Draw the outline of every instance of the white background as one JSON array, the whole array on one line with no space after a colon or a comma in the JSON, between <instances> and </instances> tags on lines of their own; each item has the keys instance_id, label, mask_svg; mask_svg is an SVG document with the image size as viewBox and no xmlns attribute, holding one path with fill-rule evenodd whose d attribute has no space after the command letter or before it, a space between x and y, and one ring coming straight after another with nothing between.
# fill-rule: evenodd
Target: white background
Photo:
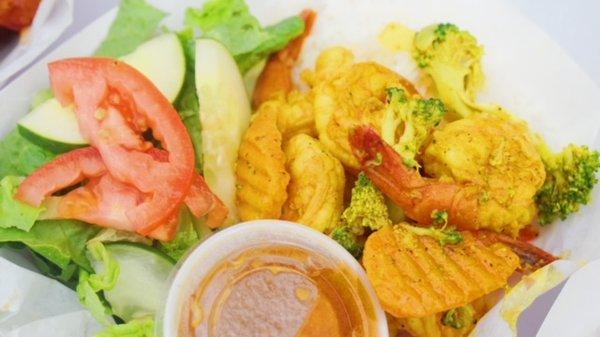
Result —
<instances>
[{"instance_id":1,"label":"white background","mask_svg":"<svg viewBox=\"0 0 600 337\"><path fill-rule=\"evenodd\" d=\"M505 0L519 9L529 18L539 26L558 43L600 87L600 38L600 20L597 15L600 11L600 0ZM61 38L50 47L51 50L117 4L120 0L75 0L74 22ZM473 0L473 6L480 6L485 4L485 0Z\"/></svg>"}]
</instances>

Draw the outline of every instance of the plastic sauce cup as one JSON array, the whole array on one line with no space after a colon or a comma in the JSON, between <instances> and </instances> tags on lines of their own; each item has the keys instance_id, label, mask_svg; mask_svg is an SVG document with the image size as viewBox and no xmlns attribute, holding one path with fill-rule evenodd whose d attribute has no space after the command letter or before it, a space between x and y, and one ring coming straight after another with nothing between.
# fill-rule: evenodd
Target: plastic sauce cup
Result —
<instances>
[{"instance_id":1,"label":"plastic sauce cup","mask_svg":"<svg viewBox=\"0 0 600 337\"><path fill-rule=\"evenodd\" d=\"M304 225L278 220L258 220L239 224L218 232L207 239L190 252L186 258L176 267L164 306L164 312L158 314L157 327L159 336L168 337L196 336L189 333L190 303L200 287L211 280L216 270L225 263L235 264L236 255L258 247L272 247L283 246L296 247L304 251L315 253L317 257L322 257L340 267L353 278L353 282L361 287L359 296L363 309L369 311L369 319L362 324L368 326L369 336L390 337L385 314L367 277L365 272L357 260L342 247L329 237ZM328 317L319 317L319 321L327 322ZM201 311L211 311L212 308L205 309ZM214 334L206 332L206 337ZM257 291L252 291L255 296Z\"/></svg>"}]
</instances>

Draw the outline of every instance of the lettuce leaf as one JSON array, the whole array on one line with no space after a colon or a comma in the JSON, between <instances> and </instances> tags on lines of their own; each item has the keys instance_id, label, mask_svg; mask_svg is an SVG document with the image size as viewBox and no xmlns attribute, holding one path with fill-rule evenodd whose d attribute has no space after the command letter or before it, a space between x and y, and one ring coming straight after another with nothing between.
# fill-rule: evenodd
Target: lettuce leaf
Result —
<instances>
[{"instance_id":1,"label":"lettuce leaf","mask_svg":"<svg viewBox=\"0 0 600 337\"><path fill-rule=\"evenodd\" d=\"M15 129L7 135L4 139L0 141L0 178L9 175L22 176L26 176L30 174L38 168L50 161L57 155L33 143L21 136L17 129Z\"/></svg>"},{"instance_id":2,"label":"lettuce leaf","mask_svg":"<svg viewBox=\"0 0 600 337\"><path fill-rule=\"evenodd\" d=\"M79 282L76 289L77 294L82 305L86 307L97 321L103 325L108 326L114 324L112 317L112 311L105 301L100 296L95 288L91 284L89 280L91 275L87 272L81 269L79 276Z\"/></svg>"},{"instance_id":3,"label":"lettuce leaf","mask_svg":"<svg viewBox=\"0 0 600 337\"><path fill-rule=\"evenodd\" d=\"M196 161L196 168L202 172L203 162L201 130L201 124L199 114L199 103L196 91L195 80L195 39L193 29L186 29L177 33L177 35L183 47L186 63L186 71L183 85L178 97L174 103L174 106L178 112L191 138L194 149Z\"/></svg>"},{"instance_id":4,"label":"lettuce leaf","mask_svg":"<svg viewBox=\"0 0 600 337\"><path fill-rule=\"evenodd\" d=\"M118 263L105 247L100 241L92 241L87 246L87 251L89 259L96 262L99 266L97 273L90 274L83 270L80 272L78 284L76 290L81 302L102 325L111 326L114 322L112 318L112 311L109 306L99 293L102 291L113 289L119 277L120 269Z\"/></svg>"},{"instance_id":5,"label":"lettuce leaf","mask_svg":"<svg viewBox=\"0 0 600 337\"><path fill-rule=\"evenodd\" d=\"M190 211L185 208L181 212L178 232L174 239L168 242L160 242L157 248L178 262L183 257L188 250L200 241L200 237L195 229L194 218Z\"/></svg>"},{"instance_id":6,"label":"lettuce leaf","mask_svg":"<svg viewBox=\"0 0 600 337\"><path fill-rule=\"evenodd\" d=\"M87 241L98 233L99 229L86 223L72 220L42 220L36 222L32 228L27 232L16 228L0 228L0 243L21 243L27 246L33 251L42 256L62 269L73 268L69 265L73 263L86 270L91 271L92 267L85 253Z\"/></svg>"},{"instance_id":7,"label":"lettuce leaf","mask_svg":"<svg viewBox=\"0 0 600 337\"><path fill-rule=\"evenodd\" d=\"M304 30L304 21L298 16L291 17L269 27L263 28L260 23L251 13L244 0L210 0L200 9L188 8L186 12L185 24L200 29L203 37L215 39L224 44L229 50L235 59L243 75L253 66L272 53L282 49L294 38L302 34Z\"/></svg>"},{"instance_id":8,"label":"lettuce leaf","mask_svg":"<svg viewBox=\"0 0 600 337\"><path fill-rule=\"evenodd\" d=\"M42 208L33 207L13 198L22 180L22 178L14 176L5 176L0 182L0 228L16 228L25 231L29 231L35 222L42 210Z\"/></svg>"},{"instance_id":9,"label":"lettuce leaf","mask_svg":"<svg viewBox=\"0 0 600 337\"><path fill-rule=\"evenodd\" d=\"M136 319L124 324L113 325L109 327L105 330L97 334L95 337L155 337L154 328L155 324L153 319L150 317L146 317L144 318Z\"/></svg>"},{"instance_id":10,"label":"lettuce leaf","mask_svg":"<svg viewBox=\"0 0 600 337\"><path fill-rule=\"evenodd\" d=\"M97 56L118 57L125 55L135 50L137 47L150 38L156 33L159 24L166 15L166 13L150 5L144 0L123 0L119 8L116 19L111 26L107 36L95 53Z\"/></svg>"}]
</instances>

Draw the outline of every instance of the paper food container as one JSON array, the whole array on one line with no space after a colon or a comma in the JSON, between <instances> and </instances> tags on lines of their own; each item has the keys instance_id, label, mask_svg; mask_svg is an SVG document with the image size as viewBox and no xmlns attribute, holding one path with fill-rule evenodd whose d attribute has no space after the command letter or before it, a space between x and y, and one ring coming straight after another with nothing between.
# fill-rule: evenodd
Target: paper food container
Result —
<instances>
[{"instance_id":1,"label":"paper food container","mask_svg":"<svg viewBox=\"0 0 600 337\"><path fill-rule=\"evenodd\" d=\"M20 34L5 40L0 48L0 89L7 82L9 78L28 65L44 52L65 30L73 22L73 0L42 0L37 10L31 26L22 31Z\"/></svg>"},{"instance_id":2,"label":"paper food container","mask_svg":"<svg viewBox=\"0 0 600 337\"><path fill-rule=\"evenodd\" d=\"M414 30L436 22L452 22L473 33L485 47L484 70L487 77L487 85L479 101L498 103L530 123L531 128L545 137L551 146L558 149L570 142L600 148L600 90L554 41L512 7L500 0L488 0L483 7L467 0L379 0L375 2L366 0L248 0L253 13L266 25L307 8L317 10L318 18L313 33L305 45L304 52L296 68L296 77L301 69L312 68L319 52L327 47L339 45L352 49L358 60L374 60L392 68L414 82L418 79L417 70L409 55L389 52L378 41L377 36L388 23L399 22ZM518 326L520 336L533 336L540 325L538 336L598 336L600 329L600 262L594 260L600 258L600 189L596 188L592 203L565 221L545 227L535 243L544 249L564 258L529 276L510 291L479 323L472 335L502 337L515 335ZM66 57L90 55L102 40L116 13L114 9L100 18L38 62L0 92L0 135L4 135L15 126L16 121L29 110L29 104L34 93L49 86L46 62ZM49 304L46 299L29 294L20 282L8 282L22 276L0 265L0 284L10 284L0 297L0 308L4 308L8 299L22 303L32 301ZM162 23L171 28L181 28L185 9L189 6L200 7L202 0L153 1L153 5L172 14ZM0 316L0 332L12 336L10 332L39 318L52 321L53 316L64 321L64 314L53 312L46 315L32 315L29 311L11 307L13 320L8 323ZM564 282L570 276L555 302L550 299L542 306L536 298ZM52 336L86 336L85 332L74 334L58 329ZM65 298L76 298L74 293L63 289ZM534 302L534 312L520 315ZM46 336L32 333L28 337Z\"/></svg>"}]
</instances>

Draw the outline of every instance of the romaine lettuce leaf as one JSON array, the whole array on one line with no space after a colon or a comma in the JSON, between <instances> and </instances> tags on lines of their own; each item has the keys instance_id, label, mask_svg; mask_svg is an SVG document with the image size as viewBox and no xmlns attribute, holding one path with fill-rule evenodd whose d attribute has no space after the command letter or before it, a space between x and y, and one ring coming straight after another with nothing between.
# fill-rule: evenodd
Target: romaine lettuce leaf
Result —
<instances>
[{"instance_id":1,"label":"romaine lettuce leaf","mask_svg":"<svg viewBox=\"0 0 600 337\"><path fill-rule=\"evenodd\" d=\"M120 5L116 19L111 26L107 36L95 53L98 56L119 57L134 51L137 47L150 38L156 33L159 24L166 15L164 12L150 5L144 0L123 0Z\"/></svg>"},{"instance_id":2,"label":"romaine lettuce leaf","mask_svg":"<svg viewBox=\"0 0 600 337\"><path fill-rule=\"evenodd\" d=\"M158 248L176 261L177 261L192 247L200 241L200 237L195 229L194 220L193 216L190 211L184 208L180 215L179 229L174 239L168 242L159 242Z\"/></svg>"},{"instance_id":3,"label":"romaine lettuce leaf","mask_svg":"<svg viewBox=\"0 0 600 337\"><path fill-rule=\"evenodd\" d=\"M70 265L74 263L83 268L90 271L92 270L90 263L85 254L86 242L97 234L99 230L98 228L82 222L71 220L42 220L36 222L32 228L27 232L16 228L0 228L0 243L5 243L12 242L25 244L33 251L39 254L62 269L71 268Z\"/></svg>"},{"instance_id":4,"label":"romaine lettuce leaf","mask_svg":"<svg viewBox=\"0 0 600 337\"><path fill-rule=\"evenodd\" d=\"M200 29L203 37L212 38L224 44L234 57L242 73L246 73L253 66L272 53L282 49L294 38L300 35L304 30L304 21L298 16L293 16L267 28L263 28L259 22L251 13L244 0L210 0L200 9L189 8L186 12L185 24Z\"/></svg>"},{"instance_id":5,"label":"romaine lettuce leaf","mask_svg":"<svg viewBox=\"0 0 600 337\"><path fill-rule=\"evenodd\" d=\"M16 128L0 141L0 178L8 175L23 176L27 176L40 167L55 158L56 154L33 143L21 136Z\"/></svg>"},{"instance_id":6,"label":"romaine lettuce leaf","mask_svg":"<svg viewBox=\"0 0 600 337\"><path fill-rule=\"evenodd\" d=\"M96 320L103 325L108 326L115 324L112 318L112 311L105 301L100 296L95 288L91 284L89 280L90 276L88 272L81 270L79 276L79 282L76 289L79 299L83 306L85 306Z\"/></svg>"},{"instance_id":7,"label":"romaine lettuce leaf","mask_svg":"<svg viewBox=\"0 0 600 337\"><path fill-rule=\"evenodd\" d=\"M144 318L136 319L124 324L113 325L109 327L105 330L97 334L95 337L154 337L154 320L150 317L146 317Z\"/></svg>"},{"instance_id":8,"label":"romaine lettuce leaf","mask_svg":"<svg viewBox=\"0 0 600 337\"><path fill-rule=\"evenodd\" d=\"M25 231L29 231L34 224L42 210L42 208L33 207L13 198L22 180L22 178L14 176L5 176L0 182L0 228L16 228Z\"/></svg>"},{"instance_id":9,"label":"romaine lettuce leaf","mask_svg":"<svg viewBox=\"0 0 600 337\"><path fill-rule=\"evenodd\" d=\"M103 299L99 293L102 291L114 288L119 276L120 271L118 263L112 255L108 252L103 244L99 241L93 241L87 244L87 254L89 259L102 265L100 272L90 274L83 270L79 274L79 282L76 289L81 302L101 324L108 326L113 324L112 311L107 303Z\"/></svg>"},{"instance_id":10,"label":"romaine lettuce leaf","mask_svg":"<svg viewBox=\"0 0 600 337\"><path fill-rule=\"evenodd\" d=\"M183 47L186 61L186 71L183 85L178 97L174 103L174 106L178 112L191 138L195 152L196 164L196 168L200 171L202 171L203 162L202 147L201 126L199 114L199 104L195 84L195 39L193 29L186 29L177 33L177 35Z\"/></svg>"}]
</instances>

